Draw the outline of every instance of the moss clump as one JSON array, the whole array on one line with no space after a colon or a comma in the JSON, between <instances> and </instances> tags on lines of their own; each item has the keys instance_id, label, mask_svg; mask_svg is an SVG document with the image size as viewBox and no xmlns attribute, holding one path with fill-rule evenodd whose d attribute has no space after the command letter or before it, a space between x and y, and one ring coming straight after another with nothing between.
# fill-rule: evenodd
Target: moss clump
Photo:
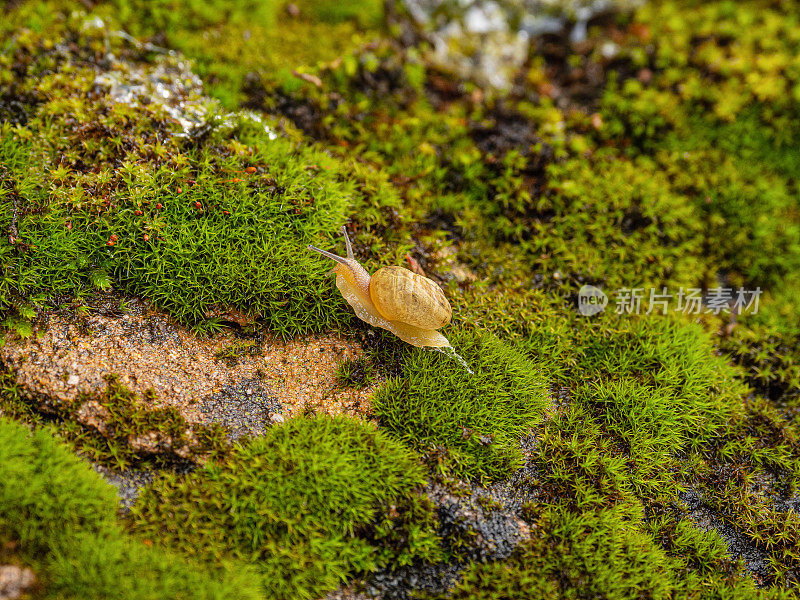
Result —
<instances>
[{"instance_id":1,"label":"moss clump","mask_svg":"<svg viewBox=\"0 0 800 600\"><path fill-rule=\"evenodd\" d=\"M115 522L116 496L113 488L103 482L89 467L70 453L45 432L32 432L24 426L2 419L0 423L3 459L1 464L5 476L1 482L0 503L3 519L3 535L8 539L16 540L33 554L44 553L56 543L65 531L87 529L91 531L106 527Z\"/></svg>"},{"instance_id":2,"label":"moss clump","mask_svg":"<svg viewBox=\"0 0 800 600\"><path fill-rule=\"evenodd\" d=\"M438 353L415 349L407 359L403 376L391 379L376 392L373 402L374 410L382 425L405 442L429 454L430 459L440 461L438 468L453 475L480 478L497 478L509 474L522 461L517 439L540 421L545 404L547 379L517 348L490 335L462 332L451 336L451 342L475 374L470 373L452 358Z\"/></svg>"},{"instance_id":3,"label":"moss clump","mask_svg":"<svg viewBox=\"0 0 800 600\"><path fill-rule=\"evenodd\" d=\"M623 325L614 331L595 337L591 329L582 333L579 368L589 373L623 381L628 377L658 393L668 395L671 399L662 403L662 409L672 412L673 430L686 441L701 438L727 419L739 405L739 399L745 388L736 382L736 372L721 358L714 356L714 347L710 337L700 326L650 318ZM607 390L613 396L627 396L616 391ZM602 396L599 388L594 388L593 395ZM630 413L635 412L631 406L623 412ZM666 415L660 415L654 421L666 419ZM633 385L629 379L622 387ZM599 407L613 409L613 400L610 406ZM673 450L681 445L675 443Z\"/></svg>"},{"instance_id":4,"label":"moss clump","mask_svg":"<svg viewBox=\"0 0 800 600\"><path fill-rule=\"evenodd\" d=\"M613 509L576 514L558 509L546 509L537 520L539 531L527 546L509 561L472 566L450 597L458 599L498 598L525 599L533 597L562 598L599 598L619 600L626 598L645 598L660 599L705 597L696 594L702 586L711 584L695 573L688 572L685 559L669 556L639 527L642 520L641 506L626 505ZM757 591L751 583L737 582L736 587L715 581L720 597L740 598L757 597Z\"/></svg>"},{"instance_id":5,"label":"moss clump","mask_svg":"<svg viewBox=\"0 0 800 600\"><path fill-rule=\"evenodd\" d=\"M3 61L22 72L13 85L26 90L54 89L22 128L3 123L0 159L5 166L0 194L0 228L15 232L0 241L0 253L6 274L0 283L0 309L7 309L19 296L40 303L55 294L81 295L95 287L114 286L150 299L185 322L202 322L218 303L264 318L271 329L286 335L325 329L348 318L330 288L323 266L304 247L333 231L343 218L352 186L339 180L339 164L323 153L266 131L263 124L241 117L208 116L207 128L190 136L155 102L130 105L112 100L105 87L97 98L88 93L95 88L96 66L107 43L121 54L120 68L134 78L164 71L175 91L200 110L216 110L201 97L185 91L179 64L167 56L156 59L97 28L79 30L79 22L66 23L59 39L78 42L86 52L69 63L55 56L42 37L29 32L16 36L3 49Z\"/></svg>"},{"instance_id":6,"label":"moss clump","mask_svg":"<svg viewBox=\"0 0 800 600\"><path fill-rule=\"evenodd\" d=\"M730 337L722 341L721 346L745 371L745 377L748 383L761 394L783 407L800 408L800 340L800 330L783 329L779 327L752 326L748 328L737 328Z\"/></svg>"},{"instance_id":7,"label":"moss clump","mask_svg":"<svg viewBox=\"0 0 800 600\"><path fill-rule=\"evenodd\" d=\"M252 564L259 572L261 585L271 598L314 598L332 589L348 575L373 568L387 559L390 542L403 544L391 552L401 564L420 554L428 556L436 547L434 533L418 526L430 520L422 504L411 510L400 510L403 515L416 515L406 536L399 536L380 515L393 503L411 508L417 503L407 500L424 481L422 468L412 454L372 426L344 418L296 418L237 448L223 464L213 464L186 476L166 475L144 493L132 511L133 529L196 558L214 563L226 557L235 557ZM388 542L382 551L373 547L358 533L367 533L373 520L377 526L370 535Z\"/></svg>"},{"instance_id":8,"label":"moss clump","mask_svg":"<svg viewBox=\"0 0 800 600\"><path fill-rule=\"evenodd\" d=\"M116 521L117 502L114 488L107 484L84 463L42 430L31 432L27 427L0 418L0 537L3 543L14 545L19 555L33 565L39 575L43 598L68 598L151 600L188 598L219 599L233 597L253 599L262 597L250 581L245 571L223 571L212 577L171 553L144 544L142 540L125 534Z\"/></svg>"},{"instance_id":9,"label":"moss clump","mask_svg":"<svg viewBox=\"0 0 800 600\"><path fill-rule=\"evenodd\" d=\"M49 402L25 397L9 372L0 376L0 407L6 415L34 424L47 426L92 460L116 469L123 469L133 466L166 466L174 463L219 456L227 452L228 446L224 429L219 425L189 425L175 407L149 408L144 405L144 401L120 383L118 376L108 376L105 390L95 394L84 394L72 401Z\"/></svg>"},{"instance_id":10,"label":"moss clump","mask_svg":"<svg viewBox=\"0 0 800 600\"><path fill-rule=\"evenodd\" d=\"M790 421L768 400L758 397L749 399L745 409L740 411L718 431L714 438L706 440L699 449L702 460L694 459L690 483L702 496L703 503L736 531L763 556L765 565L759 574L766 584L792 588L798 585L797 571L800 566L800 548L797 543L800 532L800 523L784 499L796 497L800 484L800 438L795 422Z\"/></svg>"},{"instance_id":11,"label":"moss clump","mask_svg":"<svg viewBox=\"0 0 800 600\"><path fill-rule=\"evenodd\" d=\"M626 497L648 497L677 494L682 470L690 468L685 459L719 435L726 422L742 410L741 396L746 390L737 379L735 370L714 354L710 337L698 327L651 318L627 323L605 317L573 333L574 370L564 375L569 387L569 402L542 428L533 461L537 475L530 485L543 486L545 494L554 501L589 508L618 503Z\"/></svg>"}]
</instances>

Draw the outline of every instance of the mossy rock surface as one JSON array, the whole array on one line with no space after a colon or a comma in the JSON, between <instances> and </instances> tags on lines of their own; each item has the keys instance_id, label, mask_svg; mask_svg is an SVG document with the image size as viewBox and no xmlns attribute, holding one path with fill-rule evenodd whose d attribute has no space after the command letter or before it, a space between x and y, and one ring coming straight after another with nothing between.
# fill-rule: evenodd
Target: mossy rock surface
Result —
<instances>
[{"instance_id":1,"label":"mossy rock surface","mask_svg":"<svg viewBox=\"0 0 800 600\"><path fill-rule=\"evenodd\" d=\"M321 418L311 419L296 418L235 449L225 464L211 465L187 476L166 476L148 490L132 512L134 530L195 556L214 561L233 557L255 565L266 596L278 598L313 598L334 588L349 574L374 568L384 557L363 536L365 528L376 520L377 511L402 504L404 497L413 504L415 489L424 482L423 469L412 453L374 427L349 418ZM431 540L407 538L406 547L397 550L410 557L427 550Z\"/></svg>"},{"instance_id":2,"label":"mossy rock surface","mask_svg":"<svg viewBox=\"0 0 800 600\"><path fill-rule=\"evenodd\" d=\"M228 443L220 426L202 430L188 473L172 460L147 461L126 442L130 436L162 429L189 449L184 423L173 411L135 409L126 389L113 385L92 399L110 413L113 432L106 436L77 425L75 411L42 398L32 403L1 364L0 464L0 561L31 566L38 582L32 597L131 598L318 598L340 586L390 597L793 598L800 584L800 359L798 352L800 241L800 32L798 2L656 0L637 6L623 2L583 23L567 2L549 8L564 26L559 33L526 35L514 82L502 91L458 75L431 36L470 23L444 7L426 23L405 3L368 0L263 2L29 0L4 4L0 26L0 317L2 335L33 338L61 306L84 310L98 291L142 298L203 336L229 326L245 340L261 332L290 339L332 330L364 346L363 357L343 363L330 389L376 387L364 422L316 415L258 424L264 435ZM305 245L334 248L344 223L367 270L402 263L441 284L455 311L444 333L464 360L412 347L360 323L339 295L323 261ZM111 490L74 453L107 463L163 468L128 515L119 515ZM758 304L676 307L677 298L758 290ZM588 317L575 310L583 285L600 287L610 298L604 313ZM458 46L474 65L486 65L491 48ZM667 311L650 304L651 291L673 298ZM643 293L637 311L620 298L637 290ZM531 23L520 17L506 23L509 36ZM243 344L218 358L236 362Z\"/></svg>"},{"instance_id":3,"label":"mossy rock surface","mask_svg":"<svg viewBox=\"0 0 800 600\"><path fill-rule=\"evenodd\" d=\"M12 557L34 567L43 598L84 598L101 599L123 597L145 600L160 598L188 598L222 599L234 594L242 598L261 598L246 571L239 567L212 575L171 552L152 547L152 542L127 535L116 519L117 502L115 490L87 465L45 431L34 431L4 418L0 420L0 468L3 482L0 486L0 533L6 551L13 549Z\"/></svg>"}]
</instances>

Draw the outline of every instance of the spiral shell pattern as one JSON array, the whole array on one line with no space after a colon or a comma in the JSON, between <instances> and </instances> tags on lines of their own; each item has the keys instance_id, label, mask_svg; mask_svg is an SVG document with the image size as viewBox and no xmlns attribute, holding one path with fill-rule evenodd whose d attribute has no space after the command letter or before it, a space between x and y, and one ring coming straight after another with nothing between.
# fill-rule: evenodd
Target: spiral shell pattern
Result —
<instances>
[{"instance_id":1,"label":"spiral shell pattern","mask_svg":"<svg viewBox=\"0 0 800 600\"><path fill-rule=\"evenodd\" d=\"M404 323L423 329L439 329L450 322L452 314L451 306L439 286L433 281L402 267L392 266L382 268L372 275L369 287L370 296L374 305L383 318L388 320Z\"/></svg>"}]
</instances>

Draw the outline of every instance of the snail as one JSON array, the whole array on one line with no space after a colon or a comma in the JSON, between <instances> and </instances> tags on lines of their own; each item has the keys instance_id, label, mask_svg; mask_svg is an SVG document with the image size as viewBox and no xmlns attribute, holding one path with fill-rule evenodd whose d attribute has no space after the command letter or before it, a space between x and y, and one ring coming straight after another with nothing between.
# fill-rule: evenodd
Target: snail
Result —
<instances>
[{"instance_id":1,"label":"snail","mask_svg":"<svg viewBox=\"0 0 800 600\"><path fill-rule=\"evenodd\" d=\"M395 266L383 267L371 275L355 259L346 230L342 226L347 252L347 259L310 245L307 249L315 251L335 261L336 284L346 301L351 305L359 319L369 324L390 331L406 342L418 347L450 348L450 343L438 330L450 322L452 314L450 304L442 291L434 281L402 267Z\"/></svg>"}]
</instances>

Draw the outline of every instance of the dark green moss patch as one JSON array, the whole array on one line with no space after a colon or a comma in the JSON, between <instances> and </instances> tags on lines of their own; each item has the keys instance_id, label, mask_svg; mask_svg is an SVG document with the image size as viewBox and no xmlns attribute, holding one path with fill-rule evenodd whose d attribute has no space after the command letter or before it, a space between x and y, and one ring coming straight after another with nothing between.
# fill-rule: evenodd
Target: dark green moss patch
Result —
<instances>
[{"instance_id":1,"label":"dark green moss patch","mask_svg":"<svg viewBox=\"0 0 800 600\"><path fill-rule=\"evenodd\" d=\"M782 330L778 327L753 326L749 328L739 328L728 338L722 340L721 347L732 356L735 361L743 367L747 382L761 394L779 405L797 410L800 406L800 331Z\"/></svg>"},{"instance_id":2,"label":"dark green moss patch","mask_svg":"<svg viewBox=\"0 0 800 600\"><path fill-rule=\"evenodd\" d=\"M187 476L166 475L143 494L132 512L133 529L187 554L213 563L233 556L251 564L258 570L260 583L270 598L314 598L333 588L350 574L375 568L391 555L400 565L417 556L429 556L436 551L435 535L424 526L431 521L430 510L413 499L414 489L424 482L422 467L413 454L372 426L344 418L296 418L241 446L222 464L211 464ZM377 550L358 533L368 534L372 539L387 542L383 550ZM396 502L394 519L382 516Z\"/></svg>"},{"instance_id":3,"label":"dark green moss patch","mask_svg":"<svg viewBox=\"0 0 800 600\"><path fill-rule=\"evenodd\" d=\"M200 75L210 83L210 93L221 100L228 108L235 108L244 98L243 90L249 79L256 75L273 85L293 90L304 83L292 73L322 62L333 60L360 44L366 36L380 29L383 23L383 4L377 0L348 0L344 2L328 2L316 0L299 0L293 3L296 10L287 10L287 3L275 0L239 2L197 2L192 0L144 2L137 0L111 0L95 8L95 13L115 22L137 36L147 37L194 57Z\"/></svg>"}]
</instances>

